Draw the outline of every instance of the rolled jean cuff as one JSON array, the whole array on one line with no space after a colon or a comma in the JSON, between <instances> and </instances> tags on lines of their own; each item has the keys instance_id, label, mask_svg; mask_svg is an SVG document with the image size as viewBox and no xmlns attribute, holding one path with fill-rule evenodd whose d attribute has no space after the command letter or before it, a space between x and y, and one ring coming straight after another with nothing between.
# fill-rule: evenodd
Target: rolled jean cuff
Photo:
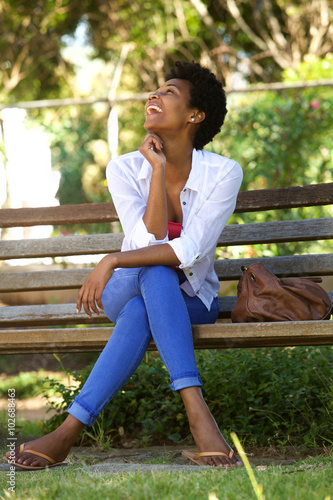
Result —
<instances>
[{"instance_id":1,"label":"rolled jean cuff","mask_svg":"<svg viewBox=\"0 0 333 500\"><path fill-rule=\"evenodd\" d=\"M94 412L90 409L82 402L78 401L78 397L76 397L72 403L71 403L67 409L68 414L69 413L81 422L86 425L91 426L95 423L99 415L99 413Z\"/></svg>"},{"instance_id":2,"label":"rolled jean cuff","mask_svg":"<svg viewBox=\"0 0 333 500\"><path fill-rule=\"evenodd\" d=\"M178 393L179 389L180 390L188 387L197 386L201 387L203 385L198 372L188 372L186 373L178 375L180 376L175 376L171 378L170 377L171 384L170 386L172 390Z\"/></svg>"}]
</instances>

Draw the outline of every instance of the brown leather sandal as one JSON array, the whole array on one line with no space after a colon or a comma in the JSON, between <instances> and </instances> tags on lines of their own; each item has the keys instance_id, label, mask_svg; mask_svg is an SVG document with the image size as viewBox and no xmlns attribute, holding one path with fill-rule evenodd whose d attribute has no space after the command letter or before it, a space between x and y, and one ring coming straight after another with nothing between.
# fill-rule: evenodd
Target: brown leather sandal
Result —
<instances>
[{"instance_id":1,"label":"brown leather sandal","mask_svg":"<svg viewBox=\"0 0 333 500\"><path fill-rule=\"evenodd\" d=\"M224 456L227 457L231 459L235 453L231 449L228 455L226 453L222 452L198 452L197 450L193 451L189 450L185 450L181 453L183 455L195 463L200 466L210 466L201 459L201 457ZM229 468L228 466L224 466L224 468Z\"/></svg>"},{"instance_id":2,"label":"brown leather sandal","mask_svg":"<svg viewBox=\"0 0 333 500\"><path fill-rule=\"evenodd\" d=\"M60 466L66 466L68 462L55 462L55 460L50 457L49 456L34 450L26 449L24 449L25 444L23 443L22 443L19 448L19 452L27 452L45 459L49 461L51 463L44 466L40 467L26 465L15 462L11 462L13 461L11 459L7 457L3 457L10 465L14 465L19 468L27 470L42 470L53 467Z\"/></svg>"}]
</instances>

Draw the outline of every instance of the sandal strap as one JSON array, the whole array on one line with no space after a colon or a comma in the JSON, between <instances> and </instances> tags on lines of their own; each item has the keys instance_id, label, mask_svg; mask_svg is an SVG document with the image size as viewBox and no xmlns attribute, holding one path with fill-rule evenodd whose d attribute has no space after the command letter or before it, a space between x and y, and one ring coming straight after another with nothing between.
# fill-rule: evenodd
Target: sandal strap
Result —
<instances>
[{"instance_id":1,"label":"sandal strap","mask_svg":"<svg viewBox=\"0 0 333 500\"><path fill-rule=\"evenodd\" d=\"M234 453L231 449L228 455L226 453L222 452L200 452L193 457L195 460L200 457L219 456L223 456L227 457L231 459Z\"/></svg>"},{"instance_id":2,"label":"sandal strap","mask_svg":"<svg viewBox=\"0 0 333 500\"><path fill-rule=\"evenodd\" d=\"M47 460L52 464L56 463L56 461L50 457L44 454L37 451L28 449L24 449L24 443L20 445L20 452L24 452L31 453Z\"/></svg>"}]
</instances>

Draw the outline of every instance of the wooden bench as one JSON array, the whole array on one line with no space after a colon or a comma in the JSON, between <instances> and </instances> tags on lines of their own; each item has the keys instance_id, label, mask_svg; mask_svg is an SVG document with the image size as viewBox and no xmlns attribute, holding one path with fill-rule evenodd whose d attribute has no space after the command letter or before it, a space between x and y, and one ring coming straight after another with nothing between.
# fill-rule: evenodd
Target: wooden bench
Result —
<instances>
[{"instance_id":1,"label":"wooden bench","mask_svg":"<svg viewBox=\"0 0 333 500\"><path fill-rule=\"evenodd\" d=\"M112 333L112 327L104 315L90 319L84 313L76 314L76 303L6 306L0 308L0 353L92 352L101 350ZM237 297L220 297L220 319L215 325L193 326L193 332L195 348L226 348L309 345L333 345L333 321L324 321L236 324L227 322ZM333 217L295 220L291 214L288 221L229 224L220 236L218 247L306 241L329 240L333 238ZM44 239L0 242L0 260L103 254L120 250L122 233L111 233L80 236L62 236ZM118 221L113 203L100 203L46 208L0 209L0 227L5 228L23 226L76 224ZM241 192L237 201L236 213L289 209L292 215L292 208L333 205L333 183L297 187ZM241 265L248 265L255 261L262 261L276 276L333 276L333 252L314 255L302 255L237 259L235 258L216 260L216 271L221 281L238 280L241 274ZM29 291L79 289L91 270L87 268L50 270L45 265L45 270L25 272L15 269L0 273L0 293ZM156 349L152 343L150 349ZM333 300L333 292L329 293Z\"/></svg>"}]
</instances>

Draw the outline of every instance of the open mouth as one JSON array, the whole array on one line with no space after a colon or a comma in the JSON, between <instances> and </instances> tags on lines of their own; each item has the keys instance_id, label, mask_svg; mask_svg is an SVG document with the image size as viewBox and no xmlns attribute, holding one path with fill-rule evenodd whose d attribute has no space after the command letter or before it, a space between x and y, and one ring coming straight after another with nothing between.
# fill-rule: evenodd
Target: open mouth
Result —
<instances>
[{"instance_id":1,"label":"open mouth","mask_svg":"<svg viewBox=\"0 0 333 500\"><path fill-rule=\"evenodd\" d=\"M162 113L162 110L158 105L154 104L149 104L146 109L147 116L148 115L156 113Z\"/></svg>"}]
</instances>

